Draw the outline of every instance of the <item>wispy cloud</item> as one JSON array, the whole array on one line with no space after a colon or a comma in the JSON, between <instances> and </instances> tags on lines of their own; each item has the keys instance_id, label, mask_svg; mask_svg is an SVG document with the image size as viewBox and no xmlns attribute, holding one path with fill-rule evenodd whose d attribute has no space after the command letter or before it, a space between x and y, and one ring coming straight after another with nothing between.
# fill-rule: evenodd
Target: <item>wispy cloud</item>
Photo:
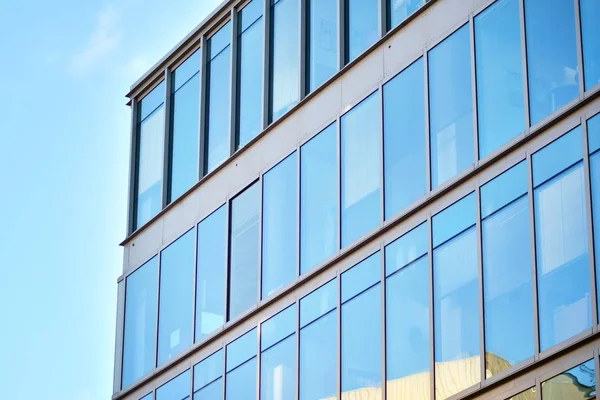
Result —
<instances>
[{"instance_id":1,"label":"wispy cloud","mask_svg":"<svg viewBox=\"0 0 600 400\"><path fill-rule=\"evenodd\" d=\"M120 27L121 13L113 4L109 4L98 14L95 29L91 34L85 47L71 58L69 67L72 72L78 75L84 75L87 73L110 52L117 48L121 40L121 29Z\"/></svg>"},{"instance_id":2,"label":"wispy cloud","mask_svg":"<svg viewBox=\"0 0 600 400\"><path fill-rule=\"evenodd\" d=\"M131 77L130 79L137 79L153 65L151 63L145 55L141 54L135 56L126 63L125 69Z\"/></svg>"}]
</instances>

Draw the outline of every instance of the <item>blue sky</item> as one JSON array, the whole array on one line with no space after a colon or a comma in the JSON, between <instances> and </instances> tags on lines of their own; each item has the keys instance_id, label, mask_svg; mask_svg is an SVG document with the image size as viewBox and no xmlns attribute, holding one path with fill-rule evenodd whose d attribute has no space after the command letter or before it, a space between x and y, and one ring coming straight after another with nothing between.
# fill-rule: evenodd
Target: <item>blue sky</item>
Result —
<instances>
[{"instance_id":1,"label":"blue sky","mask_svg":"<svg viewBox=\"0 0 600 400\"><path fill-rule=\"evenodd\" d=\"M39 398L69 400L105 400L111 398L112 386L117 279L122 268L122 250L118 245L125 233L130 114L124 97L130 85L220 4L221 0L85 0L3 0L0 16L0 183L0 397L13 400Z\"/></svg>"}]
</instances>

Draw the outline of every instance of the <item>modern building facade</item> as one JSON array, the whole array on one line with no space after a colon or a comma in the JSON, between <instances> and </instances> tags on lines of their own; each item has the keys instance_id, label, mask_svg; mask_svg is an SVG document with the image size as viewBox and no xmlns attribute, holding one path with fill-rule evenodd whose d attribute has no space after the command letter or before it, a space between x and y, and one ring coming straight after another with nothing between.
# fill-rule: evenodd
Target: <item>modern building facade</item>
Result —
<instances>
[{"instance_id":1,"label":"modern building facade","mask_svg":"<svg viewBox=\"0 0 600 400\"><path fill-rule=\"evenodd\" d=\"M123 275L119 278L113 400L294 400L595 399L599 372L600 176L600 0L227 0L131 88L132 132L128 233L124 243Z\"/></svg>"}]
</instances>

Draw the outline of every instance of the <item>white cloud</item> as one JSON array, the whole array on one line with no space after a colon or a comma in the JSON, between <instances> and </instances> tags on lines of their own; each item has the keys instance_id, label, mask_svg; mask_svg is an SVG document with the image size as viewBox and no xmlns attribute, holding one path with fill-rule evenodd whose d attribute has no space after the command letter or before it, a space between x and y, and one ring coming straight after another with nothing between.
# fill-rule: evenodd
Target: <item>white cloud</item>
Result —
<instances>
[{"instance_id":1,"label":"white cloud","mask_svg":"<svg viewBox=\"0 0 600 400\"><path fill-rule=\"evenodd\" d=\"M136 55L126 63L125 68L131 80L137 79L143 75L152 65L148 60L148 58L144 55Z\"/></svg>"}]
</instances>

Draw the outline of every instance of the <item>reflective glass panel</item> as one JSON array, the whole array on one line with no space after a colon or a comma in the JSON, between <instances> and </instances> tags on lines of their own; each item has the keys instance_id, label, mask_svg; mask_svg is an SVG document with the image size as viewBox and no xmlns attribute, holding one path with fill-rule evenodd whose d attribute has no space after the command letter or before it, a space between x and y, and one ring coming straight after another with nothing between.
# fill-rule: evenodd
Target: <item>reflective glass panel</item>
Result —
<instances>
[{"instance_id":1,"label":"reflective glass panel","mask_svg":"<svg viewBox=\"0 0 600 400\"><path fill-rule=\"evenodd\" d=\"M256 371L257 367L256 356L250 360L247 361L233 370L227 373L226 378L226 400L252 400L256 398L256 388L257 378Z\"/></svg>"},{"instance_id":2,"label":"reflective glass panel","mask_svg":"<svg viewBox=\"0 0 600 400\"><path fill-rule=\"evenodd\" d=\"M218 378L218 379L200 389L195 391L193 396L193 400L218 400L224 398L222 397L223 391L223 387L222 378Z\"/></svg>"},{"instance_id":3,"label":"reflective glass panel","mask_svg":"<svg viewBox=\"0 0 600 400\"><path fill-rule=\"evenodd\" d=\"M600 148L600 114L596 114L595 116L587 120L588 141L589 149L590 154L594 152Z\"/></svg>"},{"instance_id":4,"label":"reflective glass panel","mask_svg":"<svg viewBox=\"0 0 600 400\"><path fill-rule=\"evenodd\" d=\"M337 307L337 282L335 279L325 284L300 300L300 326L303 327Z\"/></svg>"},{"instance_id":5,"label":"reflective glass panel","mask_svg":"<svg viewBox=\"0 0 600 400\"><path fill-rule=\"evenodd\" d=\"M190 395L190 370L187 370L157 389L156 392L156 400L184 400L189 399Z\"/></svg>"},{"instance_id":6,"label":"reflective glass panel","mask_svg":"<svg viewBox=\"0 0 600 400\"><path fill-rule=\"evenodd\" d=\"M347 26L347 33L346 37L347 41L347 47L346 62L352 61L376 42L379 37L378 29L379 23L379 13L378 0L346 0Z\"/></svg>"},{"instance_id":7,"label":"reflective glass panel","mask_svg":"<svg viewBox=\"0 0 600 400\"><path fill-rule=\"evenodd\" d=\"M433 248L438 246L476 223L476 198L474 193L471 193L432 217L433 225Z\"/></svg>"},{"instance_id":8,"label":"reflective glass panel","mask_svg":"<svg viewBox=\"0 0 600 400\"><path fill-rule=\"evenodd\" d=\"M377 252L346 271L341 275L342 282L341 297L343 303L378 282L381 280L380 257L380 253Z\"/></svg>"},{"instance_id":9,"label":"reflective glass panel","mask_svg":"<svg viewBox=\"0 0 600 400\"><path fill-rule=\"evenodd\" d=\"M165 93L165 89L166 85L164 80L156 86L152 91L143 97L139 104L139 121L143 121L152 113L164 103Z\"/></svg>"},{"instance_id":10,"label":"reflective glass panel","mask_svg":"<svg viewBox=\"0 0 600 400\"><path fill-rule=\"evenodd\" d=\"M153 393L150 393L148 394L139 400L153 400Z\"/></svg>"},{"instance_id":11,"label":"reflective glass panel","mask_svg":"<svg viewBox=\"0 0 600 400\"><path fill-rule=\"evenodd\" d=\"M425 4L425 0L388 0L388 4L390 16L390 25L389 23L390 28L394 28L408 18L412 14Z\"/></svg>"},{"instance_id":12,"label":"reflective glass panel","mask_svg":"<svg viewBox=\"0 0 600 400\"><path fill-rule=\"evenodd\" d=\"M175 92L184 85L199 72L200 65L201 61L201 50L197 50L192 54L172 72L172 91Z\"/></svg>"},{"instance_id":13,"label":"reflective glass panel","mask_svg":"<svg viewBox=\"0 0 600 400\"><path fill-rule=\"evenodd\" d=\"M194 366L194 380L193 384L195 393L216 381L221 379L223 371L223 350L219 350L203 360Z\"/></svg>"},{"instance_id":14,"label":"reflective glass panel","mask_svg":"<svg viewBox=\"0 0 600 400\"><path fill-rule=\"evenodd\" d=\"M590 90L600 82L600 26L597 21L600 20L600 3L596 0L580 0L581 26L583 41L584 79L585 77L585 89Z\"/></svg>"},{"instance_id":15,"label":"reflective glass panel","mask_svg":"<svg viewBox=\"0 0 600 400\"><path fill-rule=\"evenodd\" d=\"M426 134L425 125L424 72L423 59L421 58L384 85L383 91L384 133L385 217L388 219L418 200L426 194Z\"/></svg>"},{"instance_id":16,"label":"reflective glass panel","mask_svg":"<svg viewBox=\"0 0 600 400\"><path fill-rule=\"evenodd\" d=\"M550 2L546 0L525 0L525 18L527 47L530 123L534 125L578 96L578 83L579 79L577 61L574 3L572 0L557 0Z\"/></svg>"},{"instance_id":17,"label":"reflective glass panel","mask_svg":"<svg viewBox=\"0 0 600 400\"><path fill-rule=\"evenodd\" d=\"M582 159L582 132L581 127L577 127L566 134L555 140L541 150L533 154L532 158L534 166L533 171L533 185L537 186L559 173L578 162Z\"/></svg>"},{"instance_id":18,"label":"reflective glass panel","mask_svg":"<svg viewBox=\"0 0 600 400\"><path fill-rule=\"evenodd\" d=\"M308 0L307 3L309 11L309 64L310 68L309 73L310 82L309 87L309 91L313 91L337 72L338 58L337 18L338 16L337 0Z\"/></svg>"},{"instance_id":19,"label":"reflective glass panel","mask_svg":"<svg viewBox=\"0 0 600 400\"><path fill-rule=\"evenodd\" d=\"M257 332L256 328L254 328L238 338L231 343L227 345L226 360L226 366L227 372L229 372L250 359L256 356L257 350Z\"/></svg>"},{"instance_id":20,"label":"reflective glass panel","mask_svg":"<svg viewBox=\"0 0 600 400\"><path fill-rule=\"evenodd\" d=\"M533 400L537 399L537 396L535 388L531 388L527 390L518 394L507 399L505 400Z\"/></svg>"},{"instance_id":21,"label":"reflective glass panel","mask_svg":"<svg viewBox=\"0 0 600 400\"><path fill-rule=\"evenodd\" d=\"M385 247L385 263L386 277L408 264L414 261L427 253L429 244L427 224L423 223L405 234L401 237Z\"/></svg>"},{"instance_id":22,"label":"reflective glass panel","mask_svg":"<svg viewBox=\"0 0 600 400\"><path fill-rule=\"evenodd\" d=\"M261 353L261 373L260 400L282 400L295 398L296 376L296 342L295 335L293 335L264 351Z\"/></svg>"},{"instance_id":23,"label":"reflective glass panel","mask_svg":"<svg viewBox=\"0 0 600 400\"><path fill-rule=\"evenodd\" d=\"M428 52L430 122L431 172L432 188L435 188L471 166L474 161L471 68L469 26L465 25Z\"/></svg>"},{"instance_id":24,"label":"reflective glass panel","mask_svg":"<svg viewBox=\"0 0 600 400\"><path fill-rule=\"evenodd\" d=\"M527 169L526 162L523 161L503 173L481 187L480 191L481 203L481 209L482 219L493 213L512 201L527 193L528 189L527 176Z\"/></svg>"},{"instance_id":25,"label":"reflective glass panel","mask_svg":"<svg viewBox=\"0 0 600 400\"><path fill-rule=\"evenodd\" d=\"M380 199L380 147L379 140L380 111L378 94L374 93L355 107L341 118L341 160L342 168L341 172L342 206L342 247L345 247L377 227L380 223L381 208Z\"/></svg>"},{"instance_id":26,"label":"reflective glass panel","mask_svg":"<svg viewBox=\"0 0 600 400\"><path fill-rule=\"evenodd\" d=\"M592 209L592 213L594 232L594 242L595 256L596 260L600 260L600 152L595 153L590 155L590 171L591 187ZM589 149L590 153L597 151L600 146L600 113L587 121L588 136L589 142ZM597 270L596 275L596 281L597 287L600 287L600 276ZM596 261L596 265L599 265L598 261Z\"/></svg>"},{"instance_id":27,"label":"reflective glass panel","mask_svg":"<svg viewBox=\"0 0 600 400\"><path fill-rule=\"evenodd\" d=\"M562 373L542 383L542 400L589 400L596 399L595 369L594 360L590 360L584 363Z\"/></svg>"},{"instance_id":28,"label":"reflective glass panel","mask_svg":"<svg viewBox=\"0 0 600 400\"><path fill-rule=\"evenodd\" d=\"M263 351L290 335L296 331L296 306L293 304L261 324L261 351Z\"/></svg>"}]
</instances>

